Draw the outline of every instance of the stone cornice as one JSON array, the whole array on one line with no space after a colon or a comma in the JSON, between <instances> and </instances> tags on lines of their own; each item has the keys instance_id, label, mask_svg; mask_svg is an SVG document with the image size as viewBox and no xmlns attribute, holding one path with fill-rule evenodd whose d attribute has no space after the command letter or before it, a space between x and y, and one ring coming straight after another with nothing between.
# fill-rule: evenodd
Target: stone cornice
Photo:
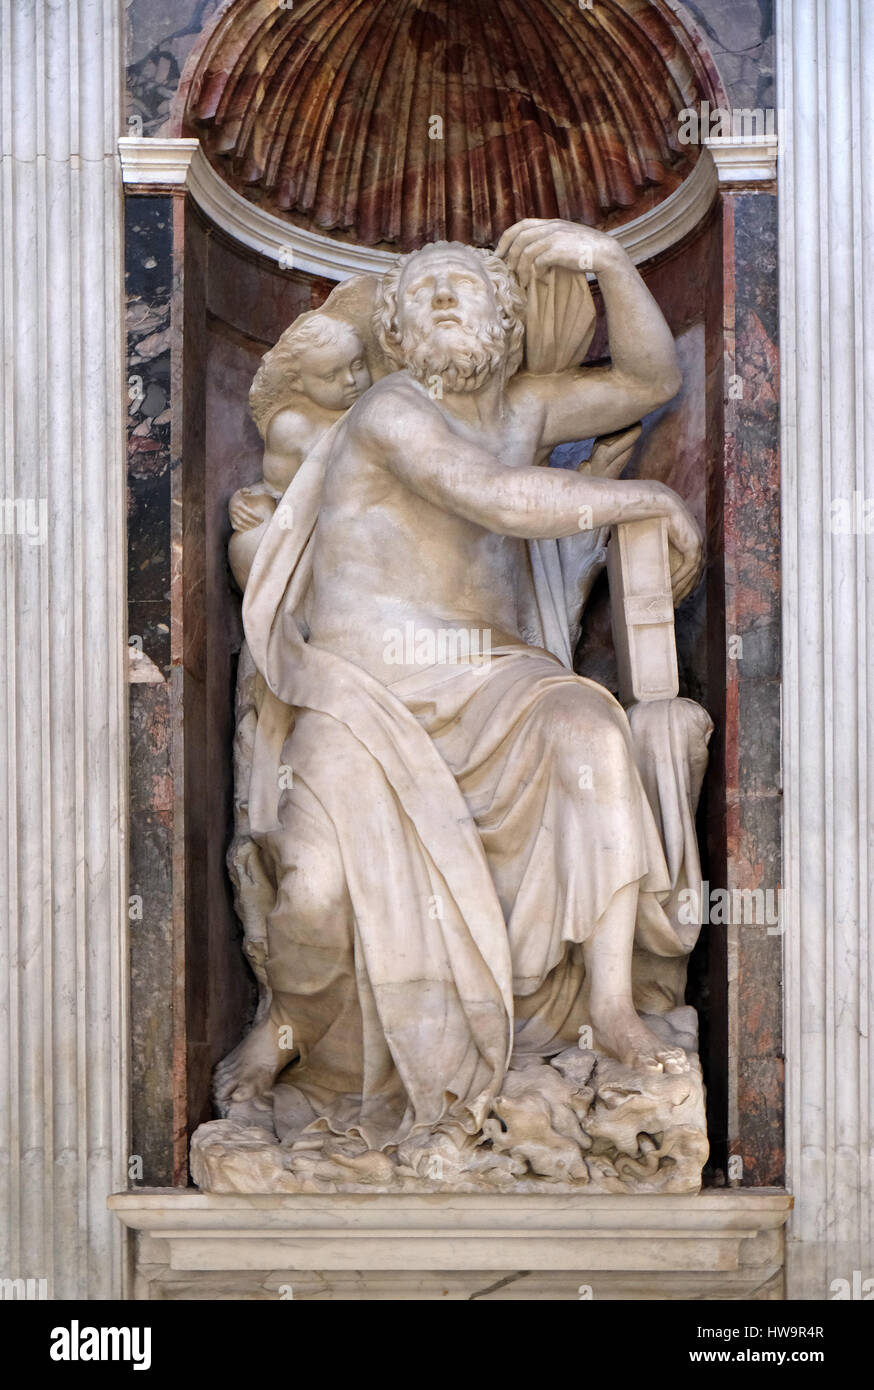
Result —
<instances>
[{"instance_id":1,"label":"stone cornice","mask_svg":"<svg viewBox=\"0 0 874 1390\"><path fill-rule=\"evenodd\" d=\"M187 189L201 210L235 241L285 266L338 281L363 272L382 273L398 259L393 253L343 242L297 226L250 202L220 178L204 156L197 139L122 137L118 143L125 185L129 192L154 188ZM611 232L637 265L650 259L680 242L705 216L715 196L719 182L713 157L705 150L688 179L658 206Z\"/></svg>"},{"instance_id":2,"label":"stone cornice","mask_svg":"<svg viewBox=\"0 0 874 1390\"><path fill-rule=\"evenodd\" d=\"M705 140L705 145L714 162L720 186L739 184L770 183L777 177L778 136L772 135L753 139L743 136L729 136Z\"/></svg>"},{"instance_id":3,"label":"stone cornice","mask_svg":"<svg viewBox=\"0 0 874 1390\"><path fill-rule=\"evenodd\" d=\"M771 1239L765 1248L774 1260L773 1237L781 1233L793 1199L780 1189L712 1190L696 1194L618 1195L488 1194L328 1194L244 1196L155 1189L114 1194L108 1206L127 1227L149 1236L155 1256L174 1270L437 1270L530 1270L649 1271L664 1279L676 1271L705 1273L738 1270L745 1243Z\"/></svg>"}]
</instances>

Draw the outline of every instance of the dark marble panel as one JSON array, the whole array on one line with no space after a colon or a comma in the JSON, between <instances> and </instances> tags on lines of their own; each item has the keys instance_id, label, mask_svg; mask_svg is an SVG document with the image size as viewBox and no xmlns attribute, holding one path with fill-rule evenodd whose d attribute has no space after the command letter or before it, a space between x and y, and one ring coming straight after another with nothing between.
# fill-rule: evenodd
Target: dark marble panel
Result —
<instances>
[{"instance_id":1,"label":"dark marble panel","mask_svg":"<svg viewBox=\"0 0 874 1390\"><path fill-rule=\"evenodd\" d=\"M173 785L169 770L170 715L168 686L164 683L132 685L130 694L131 774L129 890L131 896L130 949L131 1086L132 1125L131 1154L142 1158L142 1180L145 1186L171 1185L174 1180L172 1147L173 1119L173 1089L168 1085L173 1047L172 983L173 963L172 920L172 891Z\"/></svg>"},{"instance_id":2,"label":"dark marble panel","mask_svg":"<svg viewBox=\"0 0 874 1390\"><path fill-rule=\"evenodd\" d=\"M144 653L167 674L170 662L169 596L170 584L170 550L169 543L171 444L170 375L171 367L172 199L168 197L131 197L126 200L126 266L128 382L128 570L129 632L141 638Z\"/></svg>"},{"instance_id":3,"label":"dark marble panel","mask_svg":"<svg viewBox=\"0 0 874 1390\"><path fill-rule=\"evenodd\" d=\"M750 677L739 682L737 714L739 731L738 744L738 786L745 801L760 797L773 798L779 785L780 771L780 686L777 680L765 681Z\"/></svg>"},{"instance_id":4,"label":"dark marble panel","mask_svg":"<svg viewBox=\"0 0 874 1390\"><path fill-rule=\"evenodd\" d=\"M744 1117L742 1185L752 1187L784 1185L785 1154L783 1137L785 1076L782 1055L775 1061L769 1056L759 1057L746 1054L741 1058L738 1069L738 1106ZM779 1039L779 1030L774 1036Z\"/></svg>"},{"instance_id":5,"label":"dark marble panel","mask_svg":"<svg viewBox=\"0 0 874 1390\"><path fill-rule=\"evenodd\" d=\"M184 875L177 888L182 899L185 927L186 1033L189 1067L193 1048L208 1045L210 1030L209 997L209 979L211 964L209 945L208 884L209 846L207 808L215 789L209 784L207 758L207 684L185 671L182 685L185 741L184 748L184 779L188 792L185 799ZM191 1079L189 1075L189 1101L199 1113L208 1100L202 1093L194 1103L191 1099Z\"/></svg>"},{"instance_id":6,"label":"dark marble panel","mask_svg":"<svg viewBox=\"0 0 874 1390\"><path fill-rule=\"evenodd\" d=\"M185 201L184 256L182 266L183 358L177 398L182 430L182 465L178 488L179 508L175 531L178 553L176 610L182 615L175 654L181 665L180 682L183 707L183 771L185 794L183 852L179 872L176 930L181 934L185 966L185 1065L186 1069L185 1130L189 1131L209 1113L210 1067L205 1063L210 1029L209 996L210 954L209 950L207 806L212 793L207 774L208 713L207 548L205 539L206 421L206 381L208 365L206 314L209 243L190 200Z\"/></svg>"},{"instance_id":7,"label":"dark marble panel","mask_svg":"<svg viewBox=\"0 0 874 1390\"><path fill-rule=\"evenodd\" d=\"M710 712L716 723L710 744L710 759L699 812L703 876L715 886L726 883L726 680L726 642L724 548L725 308L723 214L718 201L711 216L706 272L705 318L706 332L706 376L705 399L708 470L705 542L708 627L706 640ZM707 1114L711 1154L710 1177L727 1169L729 1025L727 930L723 925L711 924L702 931L690 971L690 984L697 982L698 995L704 1002L701 1051L707 1079Z\"/></svg>"},{"instance_id":8,"label":"dark marble panel","mask_svg":"<svg viewBox=\"0 0 874 1390\"><path fill-rule=\"evenodd\" d=\"M157 135L167 122L180 77L189 53L203 31L227 0L127 0L126 48L128 115L140 119L130 132L151 136Z\"/></svg>"},{"instance_id":9,"label":"dark marble panel","mask_svg":"<svg viewBox=\"0 0 874 1390\"><path fill-rule=\"evenodd\" d=\"M242 638L239 598L227 565L228 499L237 486L258 476L262 445L245 407L248 390L261 356L273 338L259 339L258 311L279 331L310 301L311 287L294 286L286 307L263 308L289 295L285 275L256 258L236 257L188 203L184 279L185 347L182 378L184 430L180 583L185 616L181 658L184 664L185 780L198 794L186 797L184 902L188 1047L187 1086L188 1130L211 1115L210 1095L212 1068L237 1040L254 1007L254 985L242 954L241 928L234 912L225 858L232 829L232 770L233 706L236 660ZM222 323L210 303L234 305L236 285L257 322L240 328Z\"/></svg>"},{"instance_id":10,"label":"dark marble panel","mask_svg":"<svg viewBox=\"0 0 874 1390\"><path fill-rule=\"evenodd\" d=\"M684 0L684 8L695 21L720 73L733 107L766 108L775 106L775 27L774 0L707 0Z\"/></svg>"},{"instance_id":11,"label":"dark marble panel","mask_svg":"<svg viewBox=\"0 0 874 1390\"><path fill-rule=\"evenodd\" d=\"M129 717L130 844L129 887L130 898L132 1154L142 1159L144 1185L171 1185L175 1178L173 1144L174 1117L173 902L174 784L172 768L172 702L167 678L171 668L171 386L173 262L173 199L164 196L126 198L127 367L128 377L128 630L131 643L143 652L151 680L131 685Z\"/></svg>"},{"instance_id":12,"label":"dark marble panel","mask_svg":"<svg viewBox=\"0 0 874 1390\"><path fill-rule=\"evenodd\" d=\"M761 194L738 194L726 200L726 227L734 253L726 297L730 307L725 432L725 549L727 662L726 667L726 843L728 887L765 892L776 902L781 883L780 698L780 543L776 197ZM743 1161L743 1184L783 1182L783 1064L781 1018L782 943L779 930L745 924L737 926L737 980L729 1043L737 1088L737 1115L728 1148Z\"/></svg>"}]
</instances>

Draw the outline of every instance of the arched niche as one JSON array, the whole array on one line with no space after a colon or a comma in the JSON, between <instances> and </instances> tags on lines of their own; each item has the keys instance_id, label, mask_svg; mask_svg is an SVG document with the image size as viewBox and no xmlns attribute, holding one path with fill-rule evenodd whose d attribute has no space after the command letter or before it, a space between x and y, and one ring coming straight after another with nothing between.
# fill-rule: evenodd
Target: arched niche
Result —
<instances>
[{"instance_id":1,"label":"arched niche","mask_svg":"<svg viewBox=\"0 0 874 1390\"><path fill-rule=\"evenodd\" d=\"M239 601L226 562L228 496L258 475L260 441L244 404L259 358L297 314L321 303L337 280L444 234L492 245L506 224L522 216L564 216L597 224L626 242L678 340L686 383L679 399L648 422L632 466L669 482L690 500L708 534L707 578L678 617L682 689L707 705L717 724L701 827L710 881L745 886L780 849L771 806L755 790L756 727L771 716L768 656L750 683L726 661L726 639L746 621L771 641L766 576L745 574L738 557L754 523L773 541L776 509L773 424L760 360L771 352L766 264L757 283L749 245L739 266L738 246L757 232L768 245L771 196L740 182L720 189L710 152L678 140L679 110L727 103L719 77L686 12L665 0L600 0L590 9L567 0L513 0L507 5L427 0L305 0L287 11L272 0L234 0L222 8L190 53L175 98L166 145L175 183L129 152L129 286L154 312L146 336L133 334L130 372L165 390L169 408L137 423L132 458L135 529L131 624L169 685L144 683L131 760L165 790L133 810L144 819L158 846L142 870L165 884L160 903L169 958L156 998L168 997L170 1009L141 1051L133 1104L156 1181L184 1182L188 1133L210 1114L210 1070L239 1037L254 1002L224 862L232 815L231 751L235 662L241 639ZM779 1059L756 993L741 997L729 977L730 931L712 927L693 960L690 994L702 1013L714 1159L723 1169L740 1132L744 1019L764 1104L744 1150L755 1154L748 1182L777 1182L782 1160ZM579 668L610 685L614 673L605 602L596 597L578 656ZM748 374L755 395L751 425L731 406L730 383ZM744 300L741 332L758 336L748 362L735 361L737 300ZM750 945L758 970L771 970L767 1015L773 1014L773 941ZM138 568L144 517L149 540L146 574L166 577L166 603ZM168 338L159 353L142 352L164 326ZM603 325L589 352L592 361L607 350ZM747 792L759 819L744 823ZM760 488L750 497L743 461ZM164 451L166 474L148 467ZM164 718L167 738L149 737Z\"/></svg>"}]
</instances>

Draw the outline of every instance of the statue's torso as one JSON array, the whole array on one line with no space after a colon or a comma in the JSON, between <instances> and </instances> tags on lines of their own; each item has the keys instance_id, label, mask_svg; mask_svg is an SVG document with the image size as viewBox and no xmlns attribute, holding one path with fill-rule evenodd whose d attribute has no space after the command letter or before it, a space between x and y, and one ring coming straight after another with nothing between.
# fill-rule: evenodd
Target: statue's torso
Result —
<instances>
[{"instance_id":1,"label":"statue's torso","mask_svg":"<svg viewBox=\"0 0 874 1390\"><path fill-rule=\"evenodd\" d=\"M388 469L372 447L364 447L353 428L344 427L338 435L329 460L315 538L313 595L309 611L310 640L351 660L388 685L414 669L417 662L399 662L390 634L465 630L479 635L480 648L524 641L523 633L530 628L533 592L526 540L499 535L423 499ZM531 464L539 445L538 425L522 411L508 410L498 426L485 431L456 420L449 425L459 436L484 448L510 469ZM422 411L422 432L409 448L427 448L430 408Z\"/></svg>"}]
</instances>

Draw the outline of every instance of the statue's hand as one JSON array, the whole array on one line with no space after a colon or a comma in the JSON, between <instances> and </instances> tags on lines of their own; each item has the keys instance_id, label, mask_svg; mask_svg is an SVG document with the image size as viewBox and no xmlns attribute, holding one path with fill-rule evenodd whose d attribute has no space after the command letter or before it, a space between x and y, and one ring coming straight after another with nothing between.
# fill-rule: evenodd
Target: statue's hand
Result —
<instances>
[{"instance_id":1,"label":"statue's hand","mask_svg":"<svg viewBox=\"0 0 874 1390\"><path fill-rule=\"evenodd\" d=\"M703 545L701 533L694 517L678 495L664 486L665 514L668 524L668 532L672 590L675 607L694 587L701 573Z\"/></svg>"},{"instance_id":2,"label":"statue's hand","mask_svg":"<svg viewBox=\"0 0 874 1390\"><path fill-rule=\"evenodd\" d=\"M594 477L603 477L618 478L622 472L631 455L643 428L639 423L624 431L604 436L596 439L589 458L579 464L578 471L588 473Z\"/></svg>"},{"instance_id":3,"label":"statue's hand","mask_svg":"<svg viewBox=\"0 0 874 1390\"><path fill-rule=\"evenodd\" d=\"M591 271L596 274L619 263L626 256L614 238L596 229L557 219L525 219L511 226L502 236L496 249L498 255L504 258L523 286L527 286L532 277L539 278L552 268L561 268L577 272Z\"/></svg>"},{"instance_id":4,"label":"statue's hand","mask_svg":"<svg viewBox=\"0 0 874 1390\"><path fill-rule=\"evenodd\" d=\"M228 507L231 524L234 530L238 532L254 529L265 521L269 520L275 507L275 501L265 492L257 492L252 489L245 488L239 490L232 495Z\"/></svg>"}]
</instances>

